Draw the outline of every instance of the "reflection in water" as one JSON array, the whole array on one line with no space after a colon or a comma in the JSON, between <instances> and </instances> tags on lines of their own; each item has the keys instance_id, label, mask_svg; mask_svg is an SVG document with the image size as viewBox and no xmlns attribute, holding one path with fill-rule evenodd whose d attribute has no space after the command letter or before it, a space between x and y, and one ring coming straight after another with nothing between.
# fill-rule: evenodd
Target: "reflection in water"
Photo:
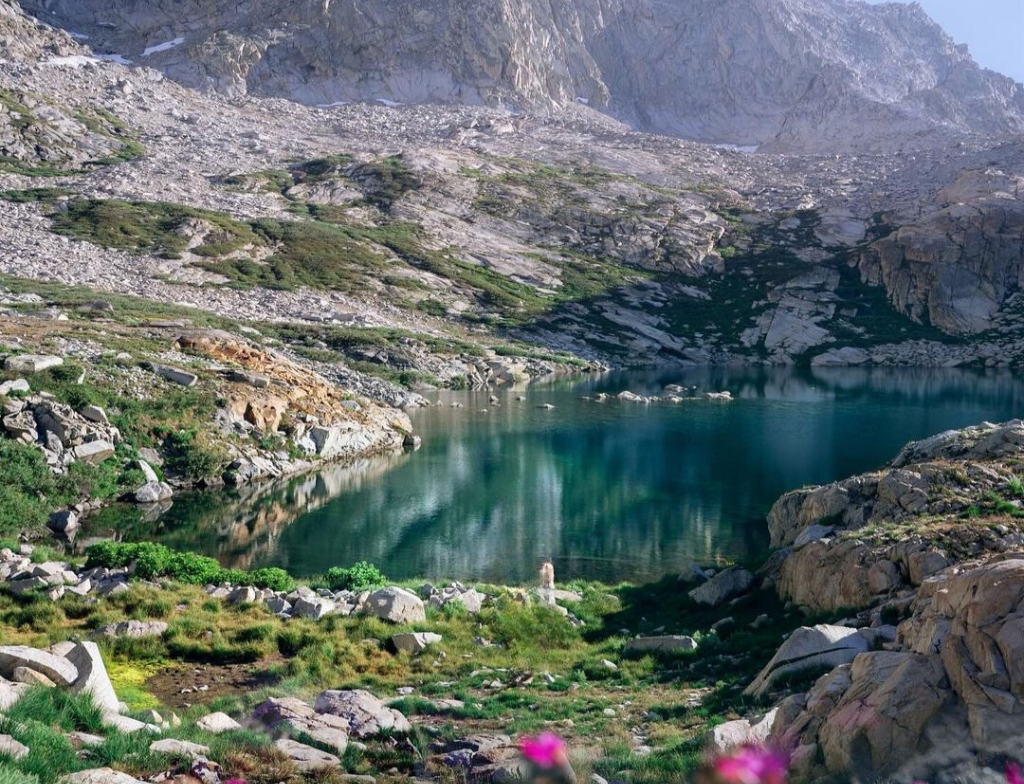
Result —
<instances>
[{"instance_id":1,"label":"reflection in water","mask_svg":"<svg viewBox=\"0 0 1024 784\"><path fill-rule=\"evenodd\" d=\"M1007 373L978 373L960 370L814 369L810 371L703 368L606 375L578 382L529 387L526 402L515 401L515 392L498 392L500 407L487 403L490 393L444 393L441 400L463 402L465 408L436 407L412 413L425 446L414 454L383 457L225 499L223 494L198 494L188 503L179 502L159 522L161 531L130 534L215 554L231 566L278 565L306 576L366 558L392 576L531 581L543 556L553 556L559 579L580 576L609 580L653 578L674 570L689 557L707 563L755 554L766 546L764 514L782 491L805 484L826 482L884 464L908 440L984 420L1007 420L1023 410L1024 385ZM655 394L670 382L706 390L729 389L738 399L730 404L691 400L681 405L583 401L580 396L629 389L642 394ZM540 403L554 403L555 410L538 410Z\"/></svg>"}]
</instances>

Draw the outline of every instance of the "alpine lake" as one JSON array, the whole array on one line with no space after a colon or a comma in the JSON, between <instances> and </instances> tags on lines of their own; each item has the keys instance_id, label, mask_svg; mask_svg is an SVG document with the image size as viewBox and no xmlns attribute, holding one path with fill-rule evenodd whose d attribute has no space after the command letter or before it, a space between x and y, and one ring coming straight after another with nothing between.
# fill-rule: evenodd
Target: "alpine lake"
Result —
<instances>
[{"instance_id":1,"label":"alpine lake","mask_svg":"<svg viewBox=\"0 0 1024 784\"><path fill-rule=\"evenodd\" d=\"M409 412L423 445L416 450L364 459L272 484L186 494L148 518L130 517L113 528L99 521L83 534L153 541L214 556L230 567L282 566L299 577L317 575L332 566L370 560L393 579L423 578L504 583L532 582L544 557L553 559L558 580L644 581L671 573L690 560L713 565L758 558L768 547L765 516L780 494L803 485L824 483L883 466L907 441L988 420L1003 421L1024 414L1024 380L1007 371L950 369L824 368L818 369L670 368L532 383L522 388L434 393L438 405ZM680 403L595 402L597 393L657 395L669 384L733 393L733 402L688 399Z\"/></svg>"}]
</instances>

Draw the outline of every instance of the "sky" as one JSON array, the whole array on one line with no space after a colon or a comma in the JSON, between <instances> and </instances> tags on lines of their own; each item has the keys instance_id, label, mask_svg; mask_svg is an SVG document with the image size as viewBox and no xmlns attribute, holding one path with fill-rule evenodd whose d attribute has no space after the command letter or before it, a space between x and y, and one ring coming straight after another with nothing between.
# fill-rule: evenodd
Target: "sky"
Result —
<instances>
[{"instance_id":1,"label":"sky","mask_svg":"<svg viewBox=\"0 0 1024 784\"><path fill-rule=\"evenodd\" d=\"M966 43L974 60L984 67L998 71L1020 82L1024 82L1024 0L917 0L927 13L945 29L957 43ZM885 0L867 0L874 4Z\"/></svg>"}]
</instances>

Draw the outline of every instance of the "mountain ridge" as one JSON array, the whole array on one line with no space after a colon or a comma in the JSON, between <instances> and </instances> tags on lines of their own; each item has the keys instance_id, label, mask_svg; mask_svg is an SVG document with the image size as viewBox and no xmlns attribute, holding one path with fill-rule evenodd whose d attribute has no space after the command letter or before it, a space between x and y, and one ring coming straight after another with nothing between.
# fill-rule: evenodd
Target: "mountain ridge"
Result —
<instances>
[{"instance_id":1,"label":"mountain ridge","mask_svg":"<svg viewBox=\"0 0 1024 784\"><path fill-rule=\"evenodd\" d=\"M437 102L495 106L528 111L551 110L579 101L643 131L786 152L827 152L889 150L944 144L958 134L992 135L1024 133L1024 85L980 67L918 5L870 4L845 0L719 1L511 0L461 2L430 0L412 8L402 0L307 0L282 6L265 0L177 2L150 0L114 8L97 0L24 0L24 8L46 22L88 36L88 44L158 68L185 85L235 96L245 94L284 97L314 105L363 100L411 103Z\"/></svg>"}]
</instances>

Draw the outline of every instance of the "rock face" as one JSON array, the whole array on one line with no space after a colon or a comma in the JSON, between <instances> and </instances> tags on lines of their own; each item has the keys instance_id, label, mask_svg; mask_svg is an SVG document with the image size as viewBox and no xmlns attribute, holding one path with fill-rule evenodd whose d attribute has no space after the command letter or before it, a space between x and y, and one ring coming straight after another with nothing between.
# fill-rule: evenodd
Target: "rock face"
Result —
<instances>
[{"instance_id":1,"label":"rock face","mask_svg":"<svg viewBox=\"0 0 1024 784\"><path fill-rule=\"evenodd\" d=\"M641 129L733 144L829 149L894 145L897 136L935 132L943 123L962 130L1014 132L1024 127L1024 98L1009 79L981 69L917 7L851 5L834 0L745 0L724 6L714 0L687 2L579 0L558 7L542 2L430 0L411 9L403 2L378 3L371 14L353 0L293 4L285 8L264 0L240 7L222 0L192 9L164 0L110 7L99 0L25 0L25 9L52 23L89 34L95 45L158 68L183 83L234 95L253 92L325 104L339 101L448 102L541 108L587 103Z\"/></svg>"},{"instance_id":2,"label":"rock face","mask_svg":"<svg viewBox=\"0 0 1024 784\"><path fill-rule=\"evenodd\" d=\"M868 780L934 780L939 773L957 767L967 770L990 764L987 760L1018 757L1024 722L1020 701L1024 695L1024 539L1015 518L1005 515L1006 525L991 522L997 510L983 507L997 497L1016 497L1014 478L1024 447L1024 423L1017 420L950 431L907 445L884 471L821 488L812 488L785 495L771 512L772 533L778 542L793 542L783 550L777 585L780 594L822 609L850 601L859 622L871 628L817 627L795 631L747 691L763 695L774 676L791 665L838 664L803 694L790 695L778 707L770 739L793 751L793 775L803 781L848 777L852 771ZM833 532L819 531L795 548L823 513ZM887 612L902 620L894 630L884 625ZM981 510L973 516L963 512L972 505Z\"/></svg>"},{"instance_id":3,"label":"rock face","mask_svg":"<svg viewBox=\"0 0 1024 784\"><path fill-rule=\"evenodd\" d=\"M1014 474L1012 460L1024 450L1024 422L1016 420L1001 424L986 424L945 433L906 445L887 468L824 486L798 490L785 494L773 506L767 518L773 546L794 546L780 565L776 583L780 596L818 610L866 607L879 597L922 584L925 579L950 565L950 554L932 539L909 533L898 541L851 535L872 524L904 524L911 528L920 515L962 514L973 505L984 502L987 493L1004 493ZM833 530L828 538L819 537L823 521Z\"/></svg>"}]
</instances>

